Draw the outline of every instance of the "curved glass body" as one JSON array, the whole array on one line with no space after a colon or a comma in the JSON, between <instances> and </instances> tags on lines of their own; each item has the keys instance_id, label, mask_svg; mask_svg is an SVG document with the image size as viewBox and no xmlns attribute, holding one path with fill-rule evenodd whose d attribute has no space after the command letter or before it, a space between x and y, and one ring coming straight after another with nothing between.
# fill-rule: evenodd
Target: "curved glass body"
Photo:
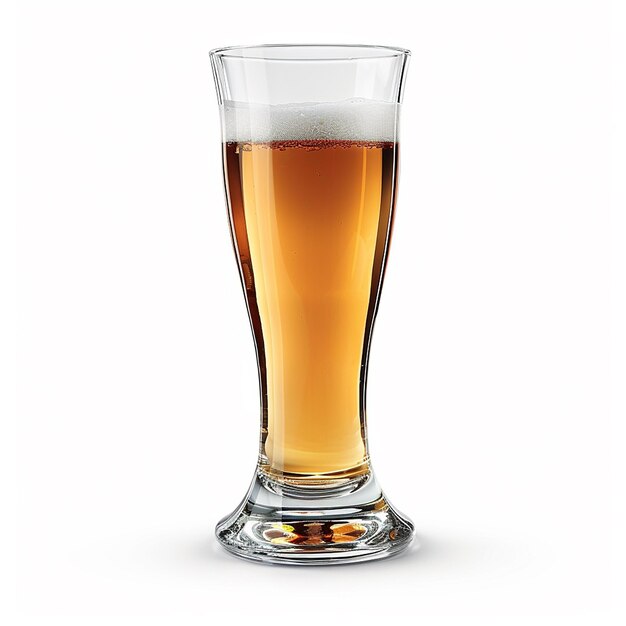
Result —
<instances>
[{"instance_id":1,"label":"curved glass body","mask_svg":"<svg viewBox=\"0 0 626 626\"><path fill-rule=\"evenodd\" d=\"M412 524L391 507L376 482L368 455L365 406L369 347L383 278L396 194L399 110L409 53L405 50L376 46L313 46L288 45L226 48L210 52L222 121L224 178L232 235L256 346L261 396L260 454L253 482L241 505L217 525L217 537L226 548L244 558L291 563L333 563L384 557L406 547L414 534Z\"/></svg>"}]
</instances>

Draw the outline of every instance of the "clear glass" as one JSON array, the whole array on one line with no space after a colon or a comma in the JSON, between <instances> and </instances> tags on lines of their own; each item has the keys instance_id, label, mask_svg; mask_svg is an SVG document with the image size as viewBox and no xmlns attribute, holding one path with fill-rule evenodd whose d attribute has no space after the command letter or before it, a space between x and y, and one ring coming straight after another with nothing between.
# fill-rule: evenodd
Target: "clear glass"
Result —
<instances>
[{"instance_id":1,"label":"clear glass","mask_svg":"<svg viewBox=\"0 0 626 626\"><path fill-rule=\"evenodd\" d=\"M291 564L343 563L386 557L407 548L413 537L413 524L390 505L377 482L369 458L366 425L366 388L369 348L384 274L396 195L399 111L409 55L408 50L379 46L317 45L269 45L217 49L210 53L221 113L224 179L232 236L256 347L261 399L260 447L256 470L248 492L238 508L219 522L215 531L221 544L232 553L248 559Z\"/></svg>"}]
</instances>

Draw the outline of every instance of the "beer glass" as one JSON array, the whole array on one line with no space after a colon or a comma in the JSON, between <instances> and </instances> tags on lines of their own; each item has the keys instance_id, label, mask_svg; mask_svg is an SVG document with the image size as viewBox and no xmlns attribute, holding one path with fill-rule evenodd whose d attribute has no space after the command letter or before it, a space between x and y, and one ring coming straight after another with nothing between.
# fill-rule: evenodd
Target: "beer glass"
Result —
<instances>
[{"instance_id":1,"label":"beer glass","mask_svg":"<svg viewBox=\"0 0 626 626\"><path fill-rule=\"evenodd\" d=\"M413 523L391 506L375 478L368 452L366 421L366 389L369 349L385 269L396 194L398 159L398 120L409 51L393 47L350 45L269 45L215 49L210 54L221 116L224 183L232 237L256 348L261 401L259 454L252 484L240 505L217 524L216 534L221 544L235 555L254 560L294 564L330 564L383 558L407 548L413 536Z\"/></svg>"}]
</instances>

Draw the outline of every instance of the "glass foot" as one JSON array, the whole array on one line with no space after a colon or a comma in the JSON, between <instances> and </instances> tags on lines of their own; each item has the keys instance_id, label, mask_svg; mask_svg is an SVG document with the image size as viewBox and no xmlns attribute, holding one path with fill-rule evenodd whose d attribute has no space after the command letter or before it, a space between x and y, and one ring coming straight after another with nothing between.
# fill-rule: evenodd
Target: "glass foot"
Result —
<instances>
[{"instance_id":1,"label":"glass foot","mask_svg":"<svg viewBox=\"0 0 626 626\"><path fill-rule=\"evenodd\" d=\"M217 524L216 535L223 547L237 556L252 560L288 564L334 564L363 561L388 557L406 549L414 537L414 527L411 521L394 509L386 499L372 473L340 483L320 484L313 486L299 486L280 482L257 470L246 497L237 509Z\"/></svg>"}]
</instances>

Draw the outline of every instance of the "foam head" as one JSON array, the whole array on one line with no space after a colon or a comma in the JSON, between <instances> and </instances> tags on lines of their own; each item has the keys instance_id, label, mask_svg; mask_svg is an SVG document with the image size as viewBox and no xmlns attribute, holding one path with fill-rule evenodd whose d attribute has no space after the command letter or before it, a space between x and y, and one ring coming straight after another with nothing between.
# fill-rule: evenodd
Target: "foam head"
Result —
<instances>
[{"instance_id":1,"label":"foam head","mask_svg":"<svg viewBox=\"0 0 626 626\"><path fill-rule=\"evenodd\" d=\"M306 103L271 105L262 105L225 101L223 107L223 123L224 141L246 143L244 142L263 143L296 140L325 140L395 142L398 104L364 99L352 99L339 102L327 103Z\"/></svg>"}]
</instances>

